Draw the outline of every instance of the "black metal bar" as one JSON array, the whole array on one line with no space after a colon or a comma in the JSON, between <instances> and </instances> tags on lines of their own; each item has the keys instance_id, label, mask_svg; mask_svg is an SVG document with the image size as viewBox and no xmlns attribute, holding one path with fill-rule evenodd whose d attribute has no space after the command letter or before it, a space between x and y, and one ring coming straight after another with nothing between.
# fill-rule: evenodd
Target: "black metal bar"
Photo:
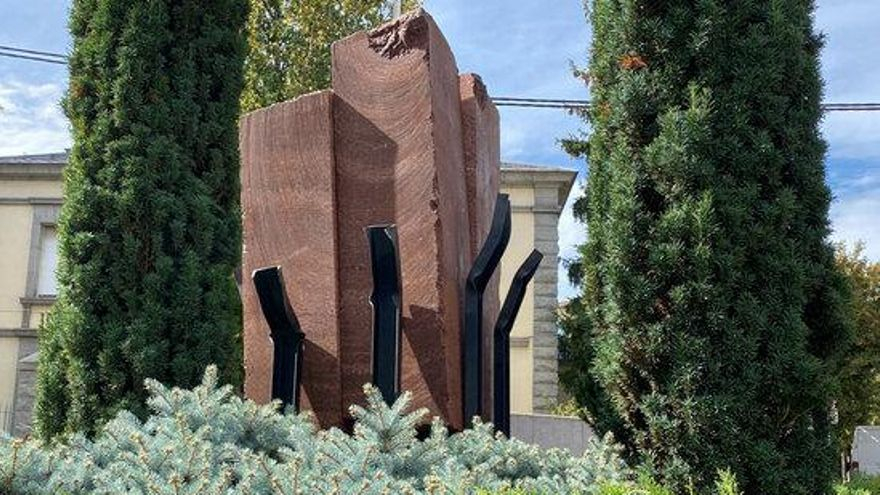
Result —
<instances>
[{"instance_id":1,"label":"black metal bar","mask_svg":"<svg viewBox=\"0 0 880 495\"><path fill-rule=\"evenodd\" d=\"M465 426L470 426L474 416L482 415L482 382L483 378L482 359L483 354L482 337L482 306L483 294L490 279L498 265L510 239L511 227L511 215L509 197L505 194L499 194L496 199L491 227L488 235L468 275L465 290L464 335L462 342L463 393L463 410Z\"/></svg>"},{"instance_id":2,"label":"black metal bar","mask_svg":"<svg viewBox=\"0 0 880 495\"><path fill-rule=\"evenodd\" d=\"M253 273L252 277L264 316L270 328L270 335L274 345L272 388L272 398L282 401L282 407L292 405L295 411L299 412L304 336L299 323L287 297L281 266L256 269Z\"/></svg>"},{"instance_id":3,"label":"black metal bar","mask_svg":"<svg viewBox=\"0 0 880 495\"><path fill-rule=\"evenodd\" d=\"M373 335L372 362L373 382L379 389L386 403L393 404L400 392L401 321L401 293L400 270L396 229L395 225L378 225L368 227L367 232L370 248L373 284L373 289L370 299L373 310Z\"/></svg>"},{"instance_id":4,"label":"black metal bar","mask_svg":"<svg viewBox=\"0 0 880 495\"><path fill-rule=\"evenodd\" d=\"M498 318L496 322L494 338L494 403L493 420L497 430L503 432L506 436L510 437L510 355L509 351L510 333L522 303L528 285L535 273L543 257L541 252L534 249L519 268L514 276Z\"/></svg>"}]
</instances>

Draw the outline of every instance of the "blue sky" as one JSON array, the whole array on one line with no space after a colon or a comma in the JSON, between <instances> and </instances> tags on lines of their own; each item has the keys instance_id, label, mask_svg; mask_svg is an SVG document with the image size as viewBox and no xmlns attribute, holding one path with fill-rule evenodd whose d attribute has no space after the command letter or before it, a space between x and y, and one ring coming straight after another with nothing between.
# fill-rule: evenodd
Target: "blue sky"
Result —
<instances>
[{"instance_id":1,"label":"blue sky","mask_svg":"<svg viewBox=\"0 0 880 495\"><path fill-rule=\"evenodd\" d=\"M493 96L587 98L585 87L571 76L569 63L586 64L590 34L580 0L426 0L425 4L447 36L462 72L479 72ZM867 257L880 262L880 112L870 113L830 113L821 126L830 148L827 158L828 180L835 197L831 212L834 240L865 241ZM817 0L816 25L827 37L822 63L828 102L880 102L880 8L880 0ZM69 146L68 128L57 103L66 86L66 67L0 57L0 155L57 151ZM563 154L557 140L580 131L583 125L577 118L559 110L502 107L502 155L504 160L566 167L583 171L586 165ZM66 29L68 0L0 0L0 44L57 52L67 52L71 43ZM583 240L583 227L576 225L567 208L560 223L560 245L562 256L571 256L574 246ZM572 289L560 279L560 297L571 295Z\"/></svg>"}]
</instances>

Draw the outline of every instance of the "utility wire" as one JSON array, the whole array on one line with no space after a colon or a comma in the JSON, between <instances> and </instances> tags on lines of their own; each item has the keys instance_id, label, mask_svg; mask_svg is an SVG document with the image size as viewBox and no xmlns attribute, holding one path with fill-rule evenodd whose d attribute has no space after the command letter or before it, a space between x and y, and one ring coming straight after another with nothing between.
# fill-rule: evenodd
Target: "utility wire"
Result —
<instances>
[{"instance_id":1,"label":"utility wire","mask_svg":"<svg viewBox=\"0 0 880 495\"><path fill-rule=\"evenodd\" d=\"M550 108L570 110L588 110L590 106L589 102L585 100L560 100L529 98L499 97L493 97L492 99L496 106L520 107L529 108ZM880 111L880 103L867 103L823 103L821 106L823 110L831 112L851 112Z\"/></svg>"},{"instance_id":2,"label":"utility wire","mask_svg":"<svg viewBox=\"0 0 880 495\"><path fill-rule=\"evenodd\" d=\"M0 50L8 51L13 52L18 52L26 54L39 55L66 60L68 57L65 55L57 53L41 51L20 48L9 46L0 45Z\"/></svg>"},{"instance_id":3,"label":"utility wire","mask_svg":"<svg viewBox=\"0 0 880 495\"><path fill-rule=\"evenodd\" d=\"M543 108L585 111L589 109L590 101L581 99L560 99L538 98L508 97L492 97L493 102L498 106L529 108ZM50 52L0 45L0 57L8 57L57 64L66 64L68 59L66 55ZM821 106L824 111L833 112L855 112L880 111L880 103L872 102L864 102L862 103L823 103Z\"/></svg>"},{"instance_id":4,"label":"utility wire","mask_svg":"<svg viewBox=\"0 0 880 495\"><path fill-rule=\"evenodd\" d=\"M33 61L37 61L56 64L62 65L66 65L68 63L64 60L46 58L18 53L11 52L7 52L0 50L0 57L7 57L11 58L24 59Z\"/></svg>"}]
</instances>

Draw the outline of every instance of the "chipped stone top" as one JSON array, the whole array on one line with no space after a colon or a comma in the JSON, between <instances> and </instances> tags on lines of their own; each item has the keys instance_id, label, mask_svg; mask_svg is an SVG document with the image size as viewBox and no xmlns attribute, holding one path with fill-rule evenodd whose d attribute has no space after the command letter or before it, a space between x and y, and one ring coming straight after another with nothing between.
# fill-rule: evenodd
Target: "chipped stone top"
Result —
<instances>
[{"instance_id":1,"label":"chipped stone top","mask_svg":"<svg viewBox=\"0 0 880 495\"><path fill-rule=\"evenodd\" d=\"M369 46L378 53L384 57L391 59L404 55L414 49L425 48L428 39L427 32L428 28L427 13L420 8L392 20L368 32Z\"/></svg>"}]
</instances>

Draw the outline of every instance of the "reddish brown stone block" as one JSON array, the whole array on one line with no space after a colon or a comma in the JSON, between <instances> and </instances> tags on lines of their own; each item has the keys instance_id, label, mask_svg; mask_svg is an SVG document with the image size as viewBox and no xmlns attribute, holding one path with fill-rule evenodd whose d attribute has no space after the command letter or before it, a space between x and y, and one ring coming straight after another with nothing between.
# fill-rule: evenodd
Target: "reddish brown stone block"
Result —
<instances>
[{"instance_id":1,"label":"reddish brown stone block","mask_svg":"<svg viewBox=\"0 0 880 495\"><path fill-rule=\"evenodd\" d=\"M358 33L333 45L333 91L313 94L246 115L241 122L242 181L245 236L244 274L263 266L280 265L284 269L288 293L308 341L303 356L303 409L312 409L323 426L344 424L348 405L363 402L362 384L371 381L372 344L371 271L366 226L392 223L397 226L402 286L403 340L401 365L402 389L413 392L415 405L443 418L454 430L462 427L461 343L463 294L466 276L489 228L499 181L498 114L476 76L459 77L452 53L432 18L420 10L370 32ZM244 280L246 395L261 402L270 399L272 343L251 282ZM485 412L491 409L491 334L498 308L497 274L485 293Z\"/></svg>"},{"instance_id":2,"label":"reddish brown stone block","mask_svg":"<svg viewBox=\"0 0 880 495\"><path fill-rule=\"evenodd\" d=\"M332 92L326 91L308 95L253 112L241 118L240 141L242 161L242 204L244 224L243 279L242 289L244 309L245 392L248 397L266 403L271 397L272 363L272 344L250 276L253 270L261 267L279 265L283 267L289 299L306 336L302 385L302 408L313 410L323 426L340 424L343 409L340 382L338 329L339 313L339 287L337 259L336 216L337 207L334 173Z\"/></svg>"},{"instance_id":3,"label":"reddish brown stone block","mask_svg":"<svg viewBox=\"0 0 880 495\"><path fill-rule=\"evenodd\" d=\"M333 44L333 90L342 101L336 112L336 158L339 199L340 267L347 284L342 296L341 331L344 402L362 401L361 384L369 379L370 348L369 265L362 228L371 223L397 223L400 250L403 309L402 389L413 391L415 403L446 419L455 428L462 426L461 395L461 298L468 267L469 228L461 130L461 109L457 68L450 48L431 17L421 11L400 18L369 33L359 33Z\"/></svg>"},{"instance_id":4,"label":"reddish brown stone block","mask_svg":"<svg viewBox=\"0 0 880 495\"><path fill-rule=\"evenodd\" d=\"M500 182L500 150L499 117L496 107L492 102L480 77L474 74L462 74L460 80L463 149L469 218L470 246L470 265L488 235ZM483 302L483 404L484 418L491 419L493 392L492 386L494 326L500 308L499 297L499 268L490 280L485 290Z\"/></svg>"}]
</instances>

